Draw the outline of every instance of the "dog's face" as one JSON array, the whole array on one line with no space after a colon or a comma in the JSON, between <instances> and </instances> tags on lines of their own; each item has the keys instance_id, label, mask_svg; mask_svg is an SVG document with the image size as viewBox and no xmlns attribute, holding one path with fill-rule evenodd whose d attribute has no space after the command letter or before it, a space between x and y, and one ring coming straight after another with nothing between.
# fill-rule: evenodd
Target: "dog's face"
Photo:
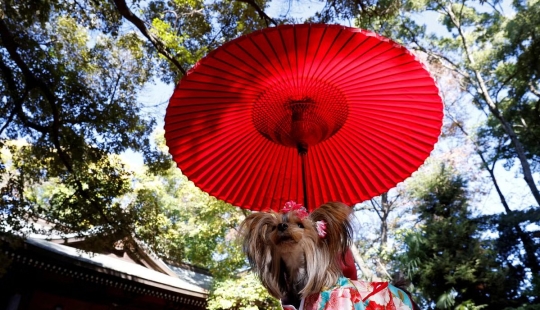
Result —
<instances>
[{"instance_id":1,"label":"dog's face","mask_svg":"<svg viewBox=\"0 0 540 310\"><path fill-rule=\"evenodd\" d=\"M257 273L263 284L275 298L296 300L321 291L324 286L329 287L335 284L341 272L338 260L339 255L346 251L352 234L352 230L349 219L351 208L341 203L328 203L323 205L310 214L300 205L292 203L284 208L281 213L254 213L247 217L241 226L241 234L243 238L243 248L253 269Z\"/></svg>"},{"instance_id":2,"label":"dog's face","mask_svg":"<svg viewBox=\"0 0 540 310\"><path fill-rule=\"evenodd\" d=\"M281 258L290 273L296 270L300 270L305 264L305 253L312 245L316 245L321 241L312 221L307 217L298 216L297 212L292 211L284 214L279 213L275 214L275 221L270 229L268 237L268 245L271 249L272 256Z\"/></svg>"}]
</instances>

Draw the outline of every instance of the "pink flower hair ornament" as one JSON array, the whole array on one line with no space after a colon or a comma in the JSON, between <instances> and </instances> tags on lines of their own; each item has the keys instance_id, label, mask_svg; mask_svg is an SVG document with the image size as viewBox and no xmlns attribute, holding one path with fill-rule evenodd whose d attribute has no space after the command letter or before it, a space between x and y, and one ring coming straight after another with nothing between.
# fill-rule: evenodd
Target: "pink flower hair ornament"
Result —
<instances>
[{"instance_id":1,"label":"pink flower hair ornament","mask_svg":"<svg viewBox=\"0 0 540 310\"><path fill-rule=\"evenodd\" d=\"M294 213L302 222L307 216L308 218L309 214L305 207L301 204L297 203L293 201L287 201L280 211L282 213L294 212ZM315 226L318 234L320 238L325 238L326 234L326 221L323 220L315 222Z\"/></svg>"},{"instance_id":2,"label":"pink flower hair ornament","mask_svg":"<svg viewBox=\"0 0 540 310\"><path fill-rule=\"evenodd\" d=\"M281 210L282 213L287 213L292 211L299 219L303 221L309 214L305 207L304 208L302 204L297 203L293 201L287 201Z\"/></svg>"},{"instance_id":3,"label":"pink flower hair ornament","mask_svg":"<svg viewBox=\"0 0 540 310\"><path fill-rule=\"evenodd\" d=\"M320 238L325 238L326 234L326 222L323 220L319 221L316 221L315 223L317 232Z\"/></svg>"}]
</instances>

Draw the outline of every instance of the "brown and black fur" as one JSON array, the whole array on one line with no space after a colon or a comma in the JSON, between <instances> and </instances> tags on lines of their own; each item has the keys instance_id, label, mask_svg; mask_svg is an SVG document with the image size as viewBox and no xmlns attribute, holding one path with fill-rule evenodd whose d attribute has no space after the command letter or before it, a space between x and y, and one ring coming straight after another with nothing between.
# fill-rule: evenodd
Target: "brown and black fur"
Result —
<instances>
[{"instance_id":1,"label":"brown and black fur","mask_svg":"<svg viewBox=\"0 0 540 310\"><path fill-rule=\"evenodd\" d=\"M342 274L339 263L338 256L346 252L352 239L351 215L352 209L343 203L331 202L322 205L302 220L293 210L287 213L254 213L248 216L241 225L240 229L243 240L242 246L252 268L270 294L286 303L298 306L301 299L315 293L319 293L325 287L330 287L334 285ZM326 235L323 239L317 234L316 221L324 221L326 225Z\"/></svg>"}]
</instances>

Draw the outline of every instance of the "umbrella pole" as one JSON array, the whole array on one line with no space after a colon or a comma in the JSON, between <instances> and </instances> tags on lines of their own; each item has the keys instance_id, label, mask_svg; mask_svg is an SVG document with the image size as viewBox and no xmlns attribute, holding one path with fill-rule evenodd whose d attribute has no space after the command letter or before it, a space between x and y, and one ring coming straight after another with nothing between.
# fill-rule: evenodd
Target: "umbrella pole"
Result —
<instances>
[{"instance_id":1,"label":"umbrella pole","mask_svg":"<svg viewBox=\"0 0 540 310\"><path fill-rule=\"evenodd\" d=\"M302 183L304 199L304 207L308 210L309 210L308 201L307 189L306 174L306 166L305 168L306 163L307 149L303 152L299 152L299 153L301 160L301 165Z\"/></svg>"}]
</instances>

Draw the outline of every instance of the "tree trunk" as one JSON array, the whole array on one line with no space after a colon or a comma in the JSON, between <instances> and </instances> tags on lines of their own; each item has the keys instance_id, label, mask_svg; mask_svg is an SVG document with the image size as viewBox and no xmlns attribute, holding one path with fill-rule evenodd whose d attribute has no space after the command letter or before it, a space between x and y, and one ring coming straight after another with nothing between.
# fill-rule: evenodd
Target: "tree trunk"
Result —
<instances>
[{"instance_id":1,"label":"tree trunk","mask_svg":"<svg viewBox=\"0 0 540 310\"><path fill-rule=\"evenodd\" d=\"M474 77L471 77L477 86L477 90L486 102L489 110L494 117L501 123L502 127L514 146L517 155L522 167L524 179L537 203L540 207L540 192L536 186L529 163L526 157L524 149L510 123L506 120L490 95L483 77L478 69L471 69L475 67L475 61L472 55L464 32L462 26L452 10L452 7L446 7L445 10L455 26L460 36L465 54L469 63L469 69L474 73Z\"/></svg>"},{"instance_id":2,"label":"tree trunk","mask_svg":"<svg viewBox=\"0 0 540 310\"><path fill-rule=\"evenodd\" d=\"M354 243L350 245L350 249L353 255L354 259L356 263L359 267L363 275L363 278L368 281L381 281L381 279L380 279L373 274L366 265L358 249Z\"/></svg>"}]
</instances>

